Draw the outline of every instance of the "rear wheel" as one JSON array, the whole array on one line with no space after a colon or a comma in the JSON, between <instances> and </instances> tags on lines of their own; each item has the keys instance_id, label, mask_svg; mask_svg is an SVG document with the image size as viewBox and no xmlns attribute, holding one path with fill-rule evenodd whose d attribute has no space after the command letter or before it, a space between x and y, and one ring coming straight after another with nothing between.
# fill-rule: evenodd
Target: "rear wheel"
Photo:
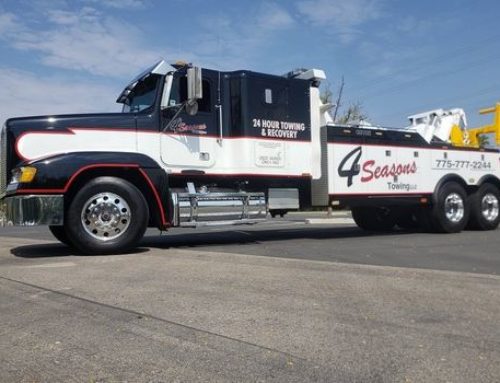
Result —
<instances>
[{"instance_id":1,"label":"rear wheel","mask_svg":"<svg viewBox=\"0 0 500 383\"><path fill-rule=\"evenodd\" d=\"M353 219L358 226L359 227L365 230L374 231L389 231L393 229L396 223L397 217L393 210L387 208L371 207L355 207L351 209Z\"/></svg>"},{"instance_id":2,"label":"rear wheel","mask_svg":"<svg viewBox=\"0 0 500 383\"><path fill-rule=\"evenodd\" d=\"M147 203L141 192L131 183L123 179L111 177L99 177L86 184L75 196L71 202L66 215L66 232L69 240L76 248L85 253L94 254L115 253L124 251L136 245L146 230L149 219L149 212Z\"/></svg>"},{"instance_id":3,"label":"rear wheel","mask_svg":"<svg viewBox=\"0 0 500 383\"><path fill-rule=\"evenodd\" d=\"M478 230L493 230L498 227L500 220L499 208L500 202L500 193L498 188L491 184L484 184L474 193L469 198L469 202L471 210L470 216L469 227Z\"/></svg>"},{"instance_id":4,"label":"rear wheel","mask_svg":"<svg viewBox=\"0 0 500 383\"><path fill-rule=\"evenodd\" d=\"M463 187L455 182L448 182L441 187L437 194L435 203L430 211L430 217L432 221L432 225L436 231L444 233L456 233L462 231L465 227L469 219L469 205L467 199L467 195Z\"/></svg>"}]
</instances>

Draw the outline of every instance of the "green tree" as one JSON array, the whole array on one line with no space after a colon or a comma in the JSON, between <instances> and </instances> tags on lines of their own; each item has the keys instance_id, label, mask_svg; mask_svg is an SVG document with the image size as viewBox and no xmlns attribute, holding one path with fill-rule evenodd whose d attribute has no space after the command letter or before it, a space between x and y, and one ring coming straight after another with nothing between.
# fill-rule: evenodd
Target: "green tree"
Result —
<instances>
[{"instance_id":1,"label":"green tree","mask_svg":"<svg viewBox=\"0 0 500 383\"><path fill-rule=\"evenodd\" d=\"M478 140L479 146L480 148L484 148L490 146L490 142L489 138L490 138L489 136L484 134L480 134L479 136L478 134Z\"/></svg>"}]
</instances>

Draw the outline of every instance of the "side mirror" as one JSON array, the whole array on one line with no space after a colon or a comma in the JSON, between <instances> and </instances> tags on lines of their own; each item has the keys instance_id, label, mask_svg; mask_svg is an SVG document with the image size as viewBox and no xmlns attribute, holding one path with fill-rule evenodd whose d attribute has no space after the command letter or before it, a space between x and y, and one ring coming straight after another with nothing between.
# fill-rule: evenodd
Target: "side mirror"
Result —
<instances>
[{"instance_id":1,"label":"side mirror","mask_svg":"<svg viewBox=\"0 0 500 383\"><path fill-rule=\"evenodd\" d=\"M202 79L202 71L200 67L192 67L187 70L187 90L188 104L191 104L197 100L203 98Z\"/></svg>"}]
</instances>

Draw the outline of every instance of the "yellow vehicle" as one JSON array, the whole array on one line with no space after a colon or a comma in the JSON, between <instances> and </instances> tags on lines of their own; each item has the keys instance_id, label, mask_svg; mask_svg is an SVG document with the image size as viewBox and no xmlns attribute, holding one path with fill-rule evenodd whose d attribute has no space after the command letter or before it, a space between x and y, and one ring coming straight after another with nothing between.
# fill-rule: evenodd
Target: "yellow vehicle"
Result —
<instances>
[{"instance_id":1,"label":"yellow vehicle","mask_svg":"<svg viewBox=\"0 0 500 383\"><path fill-rule=\"evenodd\" d=\"M463 129L456 125L453 126L450 139L452 144L458 146L471 147L475 147L477 148L481 146L480 136L486 134L493 134L495 138L495 142L497 146L500 146L500 103L496 103L496 105L492 107L480 110L479 113L483 115L493 113L494 115L492 124L470 129Z\"/></svg>"}]
</instances>

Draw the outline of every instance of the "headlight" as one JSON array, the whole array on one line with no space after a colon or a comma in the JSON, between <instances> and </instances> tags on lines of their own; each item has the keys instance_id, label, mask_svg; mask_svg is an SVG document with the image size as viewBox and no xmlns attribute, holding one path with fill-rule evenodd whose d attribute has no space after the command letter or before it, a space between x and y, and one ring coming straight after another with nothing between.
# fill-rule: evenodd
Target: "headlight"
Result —
<instances>
[{"instance_id":1,"label":"headlight","mask_svg":"<svg viewBox=\"0 0 500 383\"><path fill-rule=\"evenodd\" d=\"M27 166L23 167L17 168L12 171L12 178L11 183L28 183L32 182L35 177L37 170L35 167L30 166Z\"/></svg>"}]
</instances>

